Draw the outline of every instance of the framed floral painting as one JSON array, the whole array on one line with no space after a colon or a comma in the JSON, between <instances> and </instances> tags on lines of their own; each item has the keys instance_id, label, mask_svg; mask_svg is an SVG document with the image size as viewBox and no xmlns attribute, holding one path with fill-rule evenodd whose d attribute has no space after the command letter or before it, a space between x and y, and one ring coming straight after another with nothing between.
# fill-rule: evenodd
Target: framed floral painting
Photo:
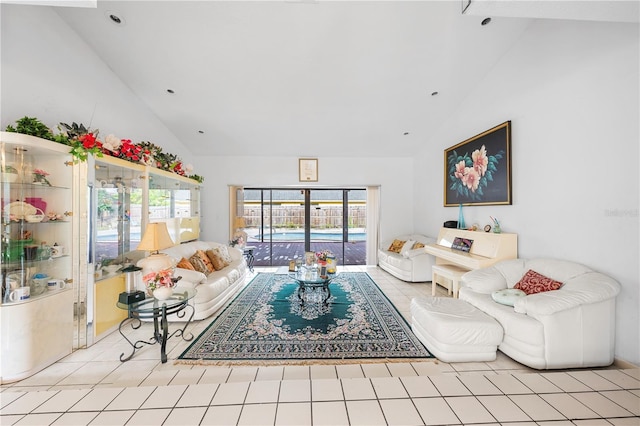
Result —
<instances>
[{"instance_id":1,"label":"framed floral painting","mask_svg":"<svg viewBox=\"0 0 640 426\"><path fill-rule=\"evenodd\" d=\"M489 205L512 204L511 187L511 121L507 121L501 124L449 148L444 151L444 206L473 205Z\"/></svg>"}]
</instances>

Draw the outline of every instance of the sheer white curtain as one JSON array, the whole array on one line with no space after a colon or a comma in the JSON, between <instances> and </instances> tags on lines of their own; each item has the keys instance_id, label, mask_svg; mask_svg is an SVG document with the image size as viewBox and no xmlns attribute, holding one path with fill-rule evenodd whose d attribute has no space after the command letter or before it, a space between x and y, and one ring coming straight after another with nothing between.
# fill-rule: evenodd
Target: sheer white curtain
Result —
<instances>
[{"instance_id":1,"label":"sheer white curtain","mask_svg":"<svg viewBox=\"0 0 640 426\"><path fill-rule=\"evenodd\" d=\"M366 232L367 236L366 255L366 265L377 265L377 253L379 238L380 203L380 186L367 186L367 203Z\"/></svg>"}]
</instances>

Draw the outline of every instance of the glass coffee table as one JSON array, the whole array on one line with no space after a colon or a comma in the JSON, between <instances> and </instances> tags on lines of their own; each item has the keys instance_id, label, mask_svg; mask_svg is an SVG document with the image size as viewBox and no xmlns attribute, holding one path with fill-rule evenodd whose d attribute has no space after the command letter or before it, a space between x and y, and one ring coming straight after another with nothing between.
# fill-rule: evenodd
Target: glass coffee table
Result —
<instances>
[{"instance_id":1,"label":"glass coffee table","mask_svg":"<svg viewBox=\"0 0 640 426\"><path fill-rule=\"evenodd\" d=\"M308 269L303 266L297 271L288 273L289 277L296 281L299 285L298 290L298 297L301 305L303 306L307 300L307 295L308 291L313 291L317 290L321 291L324 295L322 299L322 304L327 306L331 295L329 284L339 275L339 272L324 275L320 275L318 271L313 269Z\"/></svg>"},{"instance_id":2,"label":"glass coffee table","mask_svg":"<svg viewBox=\"0 0 640 426\"><path fill-rule=\"evenodd\" d=\"M146 299L131 304L117 303L118 308L128 311L128 316L119 324L119 332L132 347L132 352L126 358L122 352L120 359L123 363L132 358L136 350L141 348L145 345L160 343L161 362L165 364L167 360L166 351L166 344L168 339L174 336L180 336L186 341L191 341L194 337L192 333L185 334L186 327L190 324L195 312L195 308L187 302L197 294L195 289L176 287L171 297L165 300L160 300L148 295ZM148 340L139 340L134 343L121 331L123 326L130 321L132 329L137 329L141 326L142 320L153 320L154 326L154 335ZM183 327L173 331L169 335L167 315L175 314L182 322L187 314L186 308L190 308L190 314Z\"/></svg>"}]
</instances>

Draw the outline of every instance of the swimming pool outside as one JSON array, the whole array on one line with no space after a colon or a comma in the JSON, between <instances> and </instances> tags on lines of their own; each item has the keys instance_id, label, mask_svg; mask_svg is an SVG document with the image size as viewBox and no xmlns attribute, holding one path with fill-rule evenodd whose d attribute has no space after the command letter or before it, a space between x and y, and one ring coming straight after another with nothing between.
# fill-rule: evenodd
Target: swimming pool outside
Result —
<instances>
[{"instance_id":1,"label":"swimming pool outside","mask_svg":"<svg viewBox=\"0 0 640 426\"><path fill-rule=\"evenodd\" d=\"M290 232L284 231L280 231L264 235L264 241L276 241L287 241L291 242L300 241L304 241L305 235L302 231L295 230ZM342 241L343 234L340 232L311 232L310 237L312 241ZM348 241L366 241L366 233L362 232L349 232ZM263 237L259 234L247 236L249 241L261 241Z\"/></svg>"}]
</instances>

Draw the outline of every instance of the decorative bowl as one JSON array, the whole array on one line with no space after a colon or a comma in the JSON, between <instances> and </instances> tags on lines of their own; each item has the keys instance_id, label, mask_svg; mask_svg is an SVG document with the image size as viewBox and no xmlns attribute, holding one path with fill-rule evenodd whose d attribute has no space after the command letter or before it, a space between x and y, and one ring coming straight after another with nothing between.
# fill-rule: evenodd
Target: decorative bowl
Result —
<instances>
[{"instance_id":1,"label":"decorative bowl","mask_svg":"<svg viewBox=\"0 0 640 426\"><path fill-rule=\"evenodd\" d=\"M33 223L42 222L45 216L42 214L33 214L31 215L27 215L25 216L25 220L30 223Z\"/></svg>"},{"instance_id":2,"label":"decorative bowl","mask_svg":"<svg viewBox=\"0 0 640 426\"><path fill-rule=\"evenodd\" d=\"M117 265L111 265L103 266L103 270L104 270L109 274L111 274L116 272L123 266L121 265L115 264Z\"/></svg>"}]
</instances>

